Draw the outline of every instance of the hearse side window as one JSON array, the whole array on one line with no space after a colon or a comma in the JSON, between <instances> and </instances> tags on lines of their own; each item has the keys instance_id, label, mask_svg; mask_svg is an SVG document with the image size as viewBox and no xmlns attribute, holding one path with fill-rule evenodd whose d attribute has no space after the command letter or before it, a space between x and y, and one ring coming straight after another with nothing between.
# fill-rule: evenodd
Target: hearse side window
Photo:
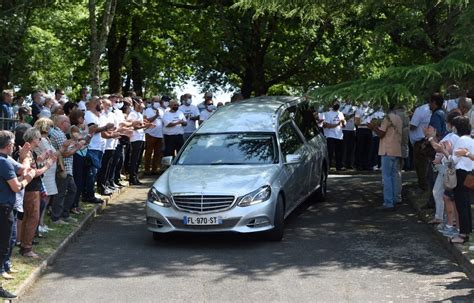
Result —
<instances>
[{"instance_id":1,"label":"hearse side window","mask_svg":"<svg viewBox=\"0 0 474 303\"><path fill-rule=\"evenodd\" d=\"M294 118L296 124L300 130L307 141L309 141L313 138L318 135L319 131L314 115L314 110L309 106L308 102L303 102L298 105Z\"/></svg>"},{"instance_id":2,"label":"hearse side window","mask_svg":"<svg viewBox=\"0 0 474 303\"><path fill-rule=\"evenodd\" d=\"M291 154L295 154L299 150L303 144L302 140L293 126L291 122L289 122L282 125L279 130L279 139L281 150L284 156Z\"/></svg>"}]
</instances>

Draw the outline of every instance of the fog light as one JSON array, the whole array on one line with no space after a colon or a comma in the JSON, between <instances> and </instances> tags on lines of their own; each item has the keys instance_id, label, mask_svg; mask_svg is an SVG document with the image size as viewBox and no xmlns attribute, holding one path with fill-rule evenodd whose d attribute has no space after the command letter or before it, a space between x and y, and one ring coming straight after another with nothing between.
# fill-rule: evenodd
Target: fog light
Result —
<instances>
[{"instance_id":1,"label":"fog light","mask_svg":"<svg viewBox=\"0 0 474 303\"><path fill-rule=\"evenodd\" d=\"M150 225L154 226L155 227L159 227L157 228L163 227L163 223L157 219L150 217L148 217L147 220L147 224Z\"/></svg>"},{"instance_id":2,"label":"fog light","mask_svg":"<svg viewBox=\"0 0 474 303\"><path fill-rule=\"evenodd\" d=\"M266 217L258 217L253 219L246 225L249 227L255 228L258 227L262 227L270 224L270 220Z\"/></svg>"}]
</instances>

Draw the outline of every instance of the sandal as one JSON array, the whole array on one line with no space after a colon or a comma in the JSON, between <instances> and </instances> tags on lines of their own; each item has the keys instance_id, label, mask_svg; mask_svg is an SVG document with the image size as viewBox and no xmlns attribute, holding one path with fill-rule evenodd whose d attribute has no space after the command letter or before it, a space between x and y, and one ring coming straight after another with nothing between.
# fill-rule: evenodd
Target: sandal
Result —
<instances>
[{"instance_id":1,"label":"sandal","mask_svg":"<svg viewBox=\"0 0 474 303\"><path fill-rule=\"evenodd\" d=\"M451 244L463 244L469 240L469 237L463 237L458 235L454 237L449 240Z\"/></svg>"},{"instance_id":2,"label":"sandal","mask_svg":"<svg viewBox=\"0 0 474 303\"><path fill-rule=\"evenodd\" d=\"M21 254L22 256L31 258L35 259L39 259L41 257L35 253L34 252L30 250L31 251L26 252Z\"/></svg>"}]
</instances>

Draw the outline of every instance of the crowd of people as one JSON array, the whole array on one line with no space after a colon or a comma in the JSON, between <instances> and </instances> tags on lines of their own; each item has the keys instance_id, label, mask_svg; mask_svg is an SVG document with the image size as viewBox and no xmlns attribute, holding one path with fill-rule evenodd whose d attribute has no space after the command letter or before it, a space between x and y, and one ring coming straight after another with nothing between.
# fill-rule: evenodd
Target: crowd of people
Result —
<instances>
[{"instance_id":1,"label":"crowd of people","mask_svg":"<svg viewBox=\"0 0 474 303\"><path fill-rule=\"evenodd\" d=\"M81 203L104 203L96 194L107 196L124 186L126 175L130 185L140 185L139 170L143 158L143 171L145 175L156 175L160 173L162 156L173 156L178 152L188 137L196 130L197 124L206 120L222 103L214 105L212 93L206 92L204 99L198 106L192 104L192 95L183 94L179 101L166 96L157 96L144 100L131 91L124 96L117 94L91 97L85 87L80 93L82 98L75 102L66 100L63 89L57 89L51 98L42 91L32 92L30 106L26 106L23 99L14 99L13 91L4 91L0 104L2 129L0 133L0 248L0 273L3 279L14 279L15 270L11 258L14 247L18 245L21 256L28 258L40 258L33 250L36 238L53 229L44 224L48 214L53 227L78 222L74 215L83 213ZM13 294L2 288L0 283L0 298L14 298ZM241 95L235 95L233 101L241 99Z\"/></svg>"},{"instance_id":2,"label":"crowd of people","mask_svg":"<svg viewBox=\"0 0 474 303\"><path fill-rule=\"evenodd\" d=\"M429 223L436 224L439 231L454 243L463 243L467 241L472 230L472 219L470 203L471 189L474 178L473 172L474 148L473 131L474 121L474 110L472 106L472 100L467 93L460 92L453 98L445 100L439 92L430 96L425 103L417 107L410 113L403 106L391 104L385 112L382 108L372 109L368 101L357 107L350 102L341 104L337 101L332 104L329 110L315 115L326 136L330 163L339 171L354 167L358 170L372 170L381 169L383 188L383 203L379 208L384 211L393 211L401 200L402 182L402 170L413 168L416 172L420 190L429 192L430 198L425 207L435 208L435 216Z\"/></svg>"},{"instance_id":3,"label":"crowd of people","mask_svg":"<svg viewBox=\"0 0 474 303\"><path fill-rule=\"evenodd\" d=\"M191 94L183 94L178 101L164 95L144 100L133 92L91 97L86 87L80 91L80 100L75 102L66 100L63 89L57 89L50 98L42 90L31 93L31 106L26 106L22 98L14 98L12 91L3 91L0 106L0 180L0 273L4 279L13 279L15 272L11 258L14 247L18 246L22 257L39 258L33 250L35 237L52 230L44 223L47 214L53 227L77 222L73 215L82 214L81 203L104 203L95 193L107 196L121 188L128 175L129 185L141 185L139 170L143 160L143 174L148 175L159 175L162 156L175 156L190 135L223 104L214 104L212 92L205 93L203 101L195 106ZM384 110L381 106L374 108L368 101L357 105L352 102L333 102L328 110L315 113L316 122L322 128L327 141L330 165L334 165L336 170L356 169L362 171L381 169L383 185L383 204L379 207L385 211L393 211L401 200L401 170L415 168L420 189L430 192L436 215L430 223L438 224L438 229L454 243L464 243L473 229L470 202L470 190L464 181L471 176L474 154L474 142L471 136L474 114L471 99L462 94L447 101L439 94L432 94L426 103L415 108L412 113L401 105L392 104ZM0 286L0 297L11 298L15 296ZM454 172L455 186L448 185L447 176L452 178ZM243 99L238 93L230 102Z\"/></svg>"}]
</instances>

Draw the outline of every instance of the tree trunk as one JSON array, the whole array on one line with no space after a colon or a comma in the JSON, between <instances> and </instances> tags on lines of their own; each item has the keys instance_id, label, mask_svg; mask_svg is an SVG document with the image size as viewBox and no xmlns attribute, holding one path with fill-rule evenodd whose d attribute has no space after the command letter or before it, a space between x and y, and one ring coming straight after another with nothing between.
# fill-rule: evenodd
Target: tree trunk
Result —
<instances>
[{"instance_id":1,"label":"tree trunk","mask_svg":"<svg viewBox=\"0 0 474 303\"><path fill-rule=\"evenodd\" d=\"M91 38L90 36L90 77L92 92L93 95L100 95L100 56L104 49L114 16L117 3L117 0L106 0L105 5L100 32L100 36L97 27L97 23L96 8L97 0L89 0L89 21Z\"/></svg>"},{"instance_id":2,"label":"tree trunk","mask_svg":"<svg viewBox=\"0 0 474 303\"><path fill-rule=\"evenodd\" d=\"M108 88L109 93L119 93L122 88L122 79L121 70L122 68L127 46L128 38L126 33L122 35L117 42L117 27L115 23L112 26L111 31L109 35L107 49L107 55L109 75Z\"/></svg>"},{"instance_id":3,"label":"tree trunk","mask_svg":"<svg viewBox=\"0 0 474 303\"><path fill-rule=\"evenodd\" d=\"M132 54L131 63L132 71L131 76L133 84L133 89L137 94L138 96L142 96L143 88L142 70L138 52L140 48L140 24L141 20L139 16L133 16L132 21L131 37L131 41L132 45L131 46Z\"/></svg>"}]
</instances>

